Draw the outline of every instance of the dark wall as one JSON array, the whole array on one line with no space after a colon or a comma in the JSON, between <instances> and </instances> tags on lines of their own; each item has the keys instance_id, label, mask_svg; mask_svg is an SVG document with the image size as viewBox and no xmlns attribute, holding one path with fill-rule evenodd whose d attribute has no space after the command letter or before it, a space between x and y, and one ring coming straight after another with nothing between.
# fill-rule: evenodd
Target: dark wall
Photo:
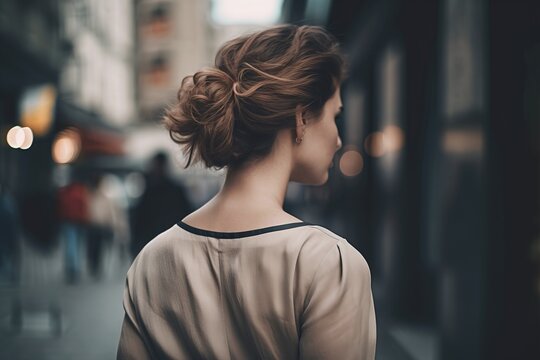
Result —
<instances>
[{"instance_id":1,"label":"dark wall","mask_svg":"<svg viewBox=\"0 0 540 360\"><path fill-rule=\"evenodd\" d=\"M539 261L533 257L533 245L539 236L540 162L539 146L540 138L538 110L540 98L540 3L536 1L490 1L489 6L490 26L490 110L491 114L489 151L491 155L489 166L490 183L489 192L490 212L491 266L489 315L490 343L488 358L513 359L540 359L540 330Z\"/></svg>"}]
</instances>

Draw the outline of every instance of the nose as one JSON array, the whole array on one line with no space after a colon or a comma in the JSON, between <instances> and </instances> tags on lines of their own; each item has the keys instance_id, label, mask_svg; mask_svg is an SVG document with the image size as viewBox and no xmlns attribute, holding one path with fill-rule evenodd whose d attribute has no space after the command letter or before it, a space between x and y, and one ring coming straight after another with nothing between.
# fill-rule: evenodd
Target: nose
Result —
<instances>
[{"instance_id":1,"label":"nose","mask_svg":"<svg viewBox=\"0 0 540 360\"><path fill-rule=\"evenodd\" d=\"M338 134L337 141L337 150L341 149L342 145L342 142L340 137Z\"/></svg>"}]
</instances>

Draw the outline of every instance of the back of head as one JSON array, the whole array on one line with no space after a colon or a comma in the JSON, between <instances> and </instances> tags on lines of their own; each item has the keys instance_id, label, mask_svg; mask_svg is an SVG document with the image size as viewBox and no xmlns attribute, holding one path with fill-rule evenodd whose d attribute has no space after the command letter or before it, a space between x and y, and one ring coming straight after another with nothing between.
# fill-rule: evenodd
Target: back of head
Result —
<instances>
[{"instance_id":1,"label":"back of head","mask_svg":"<svg viewBox=\"0 0 540 360\"><path fill-rule=\"evenodd\" d=\"M194 161L201 161L208 167L220 168L237 166L248 160L264 157L269 153L279 130L287 128L294 129L296 125L295 114L298 105L317 116L326 102L334 93L342 79L344 62L336 39L323 28L312 26L280 25L252 34L234 39L224 44L217 54L214 67L203 69L183 79L175 104L167 110L164 121L173 141L184 146L185 155L189 155L186 168Z\"/></svg>"}]
</instances>

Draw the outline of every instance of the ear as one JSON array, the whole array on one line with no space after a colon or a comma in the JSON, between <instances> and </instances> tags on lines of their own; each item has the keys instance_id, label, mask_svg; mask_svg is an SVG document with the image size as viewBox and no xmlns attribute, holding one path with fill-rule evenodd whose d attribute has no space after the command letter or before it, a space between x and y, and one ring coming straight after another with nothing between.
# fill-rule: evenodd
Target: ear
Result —
<instances>
[{"instance_id":1,"label":"ear","mask_svg":"<svg viewBox=\"0 0 540 360\"><path fill-rule=\"evenodd\" d=\"M297 105L295 112L296 126L295 133L295 137L300 138L302 138L305 131L306 121L304 114L305 114L305 109L302 105Z\"/></svg>"}]
</instances>

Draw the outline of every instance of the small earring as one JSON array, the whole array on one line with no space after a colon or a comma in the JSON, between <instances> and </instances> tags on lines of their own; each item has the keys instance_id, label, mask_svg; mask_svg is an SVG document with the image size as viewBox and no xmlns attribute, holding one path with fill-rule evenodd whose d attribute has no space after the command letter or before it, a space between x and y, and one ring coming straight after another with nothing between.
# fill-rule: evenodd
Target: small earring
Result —
<instances>
[{"instance_id":1,"label":"small earring","mask_svg":"<svg viewBox=\"0 0 540 360\"><path fill-rule=\"evenodd\" d=\"M300 138L296 137L296 143L300 144L302 141L306 131L305 126L303 130L302 137Z\"/></svg>"},{"instance_id":2,"label":"small earring","mask_svg":"<svg viewBox=\"0 0 540 360\"><path fill-rule=\"evenodd\" d=\"M302 141L305 134L305 128L304 130L301 138L296 137L296 143L300 144Z\"/></svg>"}]
</instances>

